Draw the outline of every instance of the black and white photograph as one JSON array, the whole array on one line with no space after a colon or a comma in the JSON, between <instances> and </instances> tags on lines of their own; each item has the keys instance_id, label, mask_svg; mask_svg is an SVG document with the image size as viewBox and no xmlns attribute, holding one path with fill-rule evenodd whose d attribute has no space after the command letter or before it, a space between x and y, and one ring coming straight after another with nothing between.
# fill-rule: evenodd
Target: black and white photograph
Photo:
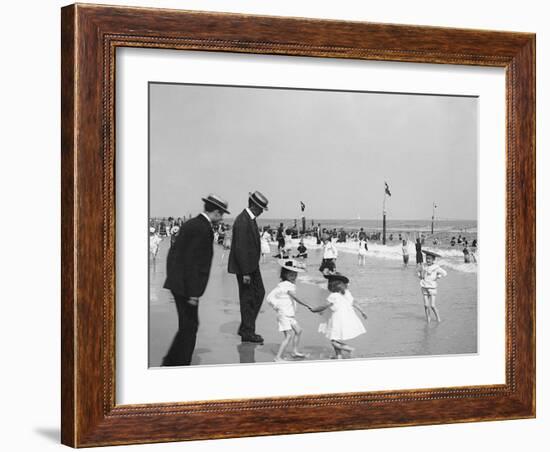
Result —
<instances>
[{"instance_id":1,"label":"black and white photograph","mask_svg":"<svg viewBox=\"0 0 550 452\"><path fill-rule=\"evenodd\" d=\"M477 354L477 263L480 255L477 233L478 98L474 96L187 84L150 82L149 87L149 216L147 224L149 263L149 367L305 361Z\"/></svg>"}]
</instances>

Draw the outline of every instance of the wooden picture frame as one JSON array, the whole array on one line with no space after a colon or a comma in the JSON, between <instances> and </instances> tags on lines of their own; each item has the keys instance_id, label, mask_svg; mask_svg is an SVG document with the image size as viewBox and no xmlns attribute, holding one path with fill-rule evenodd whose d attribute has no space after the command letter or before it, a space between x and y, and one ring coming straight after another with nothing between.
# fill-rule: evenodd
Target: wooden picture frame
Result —
<instances>
[{"instance_id":1,"label":"wooden picture frame","mask_svg":"<svg viewBox=\"0 0 550 452\"><path fill-rule=\"evenodd\" d=\"M75 4L62 9L62 363L62 443L76 447L189 440L493 420L529 418L535 416L535 44L534 34L229 14ZM506 69L506 384L498 385L334 394L307 396L118 406L115 402L115 127L115 50L119 47L137 47L374 60L501 67Z\"/></svg>"}]
</instances>

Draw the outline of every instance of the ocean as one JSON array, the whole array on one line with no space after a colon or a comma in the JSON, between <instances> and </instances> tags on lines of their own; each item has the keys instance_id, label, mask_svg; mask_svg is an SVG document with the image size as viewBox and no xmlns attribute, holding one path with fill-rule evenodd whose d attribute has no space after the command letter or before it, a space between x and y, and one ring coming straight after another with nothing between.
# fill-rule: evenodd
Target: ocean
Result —
<instances>
[{"instance_id":1,"label":"ocean","mask_svg":"<svg viewBox=\"0 0 550 452\"><path fill-rule=\"evenodd\" d=\"M334 229L338 229L343 228L347 231L357 230L362 227L368 231L382 231L382 219L310 219L306 218L306 227L311 229L312 221L314 225L321 224L321 228ZM386 226L388 231L397 232L430 232L431 228L431 220L404 220L387 218ZM466 233L471 232L477 232L477 220L436 220L434 226L435 232L439 233L446 232ZM294 225L295 218L263 218L260 216L257 221L260 227L265 226L277 227L282 222L285 226L289 227ZM301 227L301 218L296 218L297 226ZM231 219L226 223L233 223Z\"/></svg>"}]
</instances>

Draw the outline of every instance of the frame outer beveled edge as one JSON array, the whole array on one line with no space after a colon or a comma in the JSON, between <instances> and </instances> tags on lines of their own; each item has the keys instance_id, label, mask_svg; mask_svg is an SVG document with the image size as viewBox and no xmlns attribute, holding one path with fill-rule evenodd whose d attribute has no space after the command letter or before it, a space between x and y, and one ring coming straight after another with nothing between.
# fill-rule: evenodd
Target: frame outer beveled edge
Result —
<instances>
[{"instance_id":1,"label":"frame outer beveled edge","mask_svg":"<svg viewBox=\"0 0 550 452\"><path fill-rule=\"evenodd\" d=\"M62 442L73 447L98 445L142 443L186 439L177 437L144 441L118 435L119 439L101 440L94 432L107 428L118 410L110 404L105 393L101 399L107 411L102 410L103 415L88 418L97 421L88 426L86 434L82 435L78 428L80 418L85 408L85 401L76 399L80 383L76 359L79 347L85 346L79 340L77 319L79 306L77 289L78 277L78 199L79 187L77 157L77 141L79 105L78 101L79 45L78 13L101 9L105 7L95 6L88 10L88 6L72 5L62 9L62 41L69 40L68 50L62 48L62 271L62 304ZM527 114L522 117L522 124L516 123L511 126L518 127L515 146L507 146L507 150L514 149L518 153L521 144L526 142L519 139L520 133L529 134L531 147L522 150L521 161L521 182L526 181L526 174L533 176L532 182L523 198L529 216L521 226L523 231L531 225L531 231L524 239L532 239L526 244L533 252L532 261L534 262L535 229L534 218L534 172L535 168L534 141L534 35L524 34L527 44L513 59L519 64L532 61L532 73L527 70L524 82L533 85L526 89L532 92L532 99L523 99ZM535 266L523 273L522 286L530 297L527 301L533 308L531 315L520 320L528 323L529 332L523 328L520 332L524 345L532 344L532 354L524 360L527 364L526 379L521 386L520 398L513 397L519 405L513 418L533 417L535 408L534 359L534 302ZM327 426L318 429L304 428L293 433L309 431L329 431L337 429ZM413 420L410 424L392 422L385 426L416 425ZM217 438L244 435L223 435L219 433L207 437ZM516 99L521 99L526 88L522 85ZM246 436L269 434L258 430ZM522 222L523 218L513 217L512 222ZM100 54L102 47L99 41L96 46ZM204 437L196 434L190 439ZM500 415L496 413L492 419L498 419ZM477 420L491 420L488 416ZM460 419L446 422L464 422ZM99 31L95 37L99 39L101 35ZM103 336L111 332L103 330ZM520 309L524 315L527 309ZM111 8L117 13L119 8ZM516 74L512 81L517 82ZM100 108L104 114L107 109ZM426 423L419 420L416 424ZM97 76L99 83L102 76ZM66 272L68 266L72 271ZM142 13L149 11L143 8ZM103 193L104 201L107 194ZM67 388L68 381L71 387Z\"/></svg>"}]
</instances>

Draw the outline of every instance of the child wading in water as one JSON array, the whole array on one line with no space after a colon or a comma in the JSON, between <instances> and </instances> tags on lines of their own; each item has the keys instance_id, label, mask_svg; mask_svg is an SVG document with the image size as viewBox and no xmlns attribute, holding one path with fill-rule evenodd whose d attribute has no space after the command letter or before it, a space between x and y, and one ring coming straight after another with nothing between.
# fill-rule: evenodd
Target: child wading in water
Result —
<instances>
[{"instance_id":1,"label":"child wading in water","mask_svg":"<svg viewBox=\"0 0 550 452\"><path fill-rule=\"evenodd\" d=\"M336 269L336 261L338 254L338 252L330 237L328 235L324 235L322 239L323 245L323 258L319 270L325 277L329 274L335 273Z\"/></svg>"},{"instance_id":2,"label":"child wading in water","mask_svg":"<svg viewBox=\"0 0 550 452\"><path fill-rule=\"evenodd\" d=\"M292 343L292 351L291 356L295 358L303 358L306 356L299 351L298 348L302 330L295 317L296 313L296 303L301 304L311 310L311 307L297 298L295 294L296 289L295 282L297 277L297 273L306 271L295 261L291 259L289 260L279 260L279 265L282 266L280 276L281 282L268 294L267 299L268 304L271 305L276 312L277 316L279 331L283 332L284 338L275 357L274 361L284 361L283 354L291 341Z\"/></svg>"},{"instance_id":3,"label":"child wading in water","mask_svg":"<svg viewBox=\"0 0 550 452\"><path fill-rule=\"evenodd\" d=\"M366 265L366 259L367 255L368 247L366 240L360 238L358 244L358 264L363 266Z\"/></svg>"},{"instance_id":4,"label":"child wading in water","mask_svg":"<svg viewBox=\"0 0 550 452\"><path fill-rule=\"evenodd\" d=\"M298 258L307 259L308 255L307 249L304 244L303 239L301 239L299 243L299 245L297 249L298 253L298 254L293 257Z\"/></svg>"},{"instance_id":5,"label":"child wading in water","mask_svg":"<svg viewBox=\"0 0 550 452\"><path fill-rule=\"evenodd\" d=\"M157 254L158 254L159 246L163 239L161 238L159 234L157 234L155 229L154 227L150 227L149 244L149 256L152 261L155 262Z\"/></svg>"},{"instance_id":6,"label":"child wading in water","mask_svg":"<svg viewBox=\"0 0 550 452\"><path fill-rule=\"evenodd\" d=\"M440 323L441 319L435 303L437 291L437 279L447 276L447 272L434 262L436 258L441 256L428 250L421 250L426 256L426 262L421 264L418 272L418 276L420 279L420 285L424 301L424 308L427 322L431 323L430 308L433 312L437 321Z\"/></svg>"},{"instance_id":7,"label":"child wading in water","mask_svg":"<svg viewBox=\"0 0 550 452\"><path fill-rule=\"evenodd\" d=\"M355 349L344 342L345 341L354 338L362 334L366 333L366 329L354 310L354 308L358 310L365 320L367 315L354 301L353 297L347 288L350 279L339 273L334 273L325 277L328 279L328 289L331 293L327 299L327 303L318 307L310 308L312 312L322 312L328 309L331 314L327 322L319 324L319 332L324 333L331 342L336 354L336 359L342 359L344 351L350 355Z\"/></svg>"}]
</instances>

